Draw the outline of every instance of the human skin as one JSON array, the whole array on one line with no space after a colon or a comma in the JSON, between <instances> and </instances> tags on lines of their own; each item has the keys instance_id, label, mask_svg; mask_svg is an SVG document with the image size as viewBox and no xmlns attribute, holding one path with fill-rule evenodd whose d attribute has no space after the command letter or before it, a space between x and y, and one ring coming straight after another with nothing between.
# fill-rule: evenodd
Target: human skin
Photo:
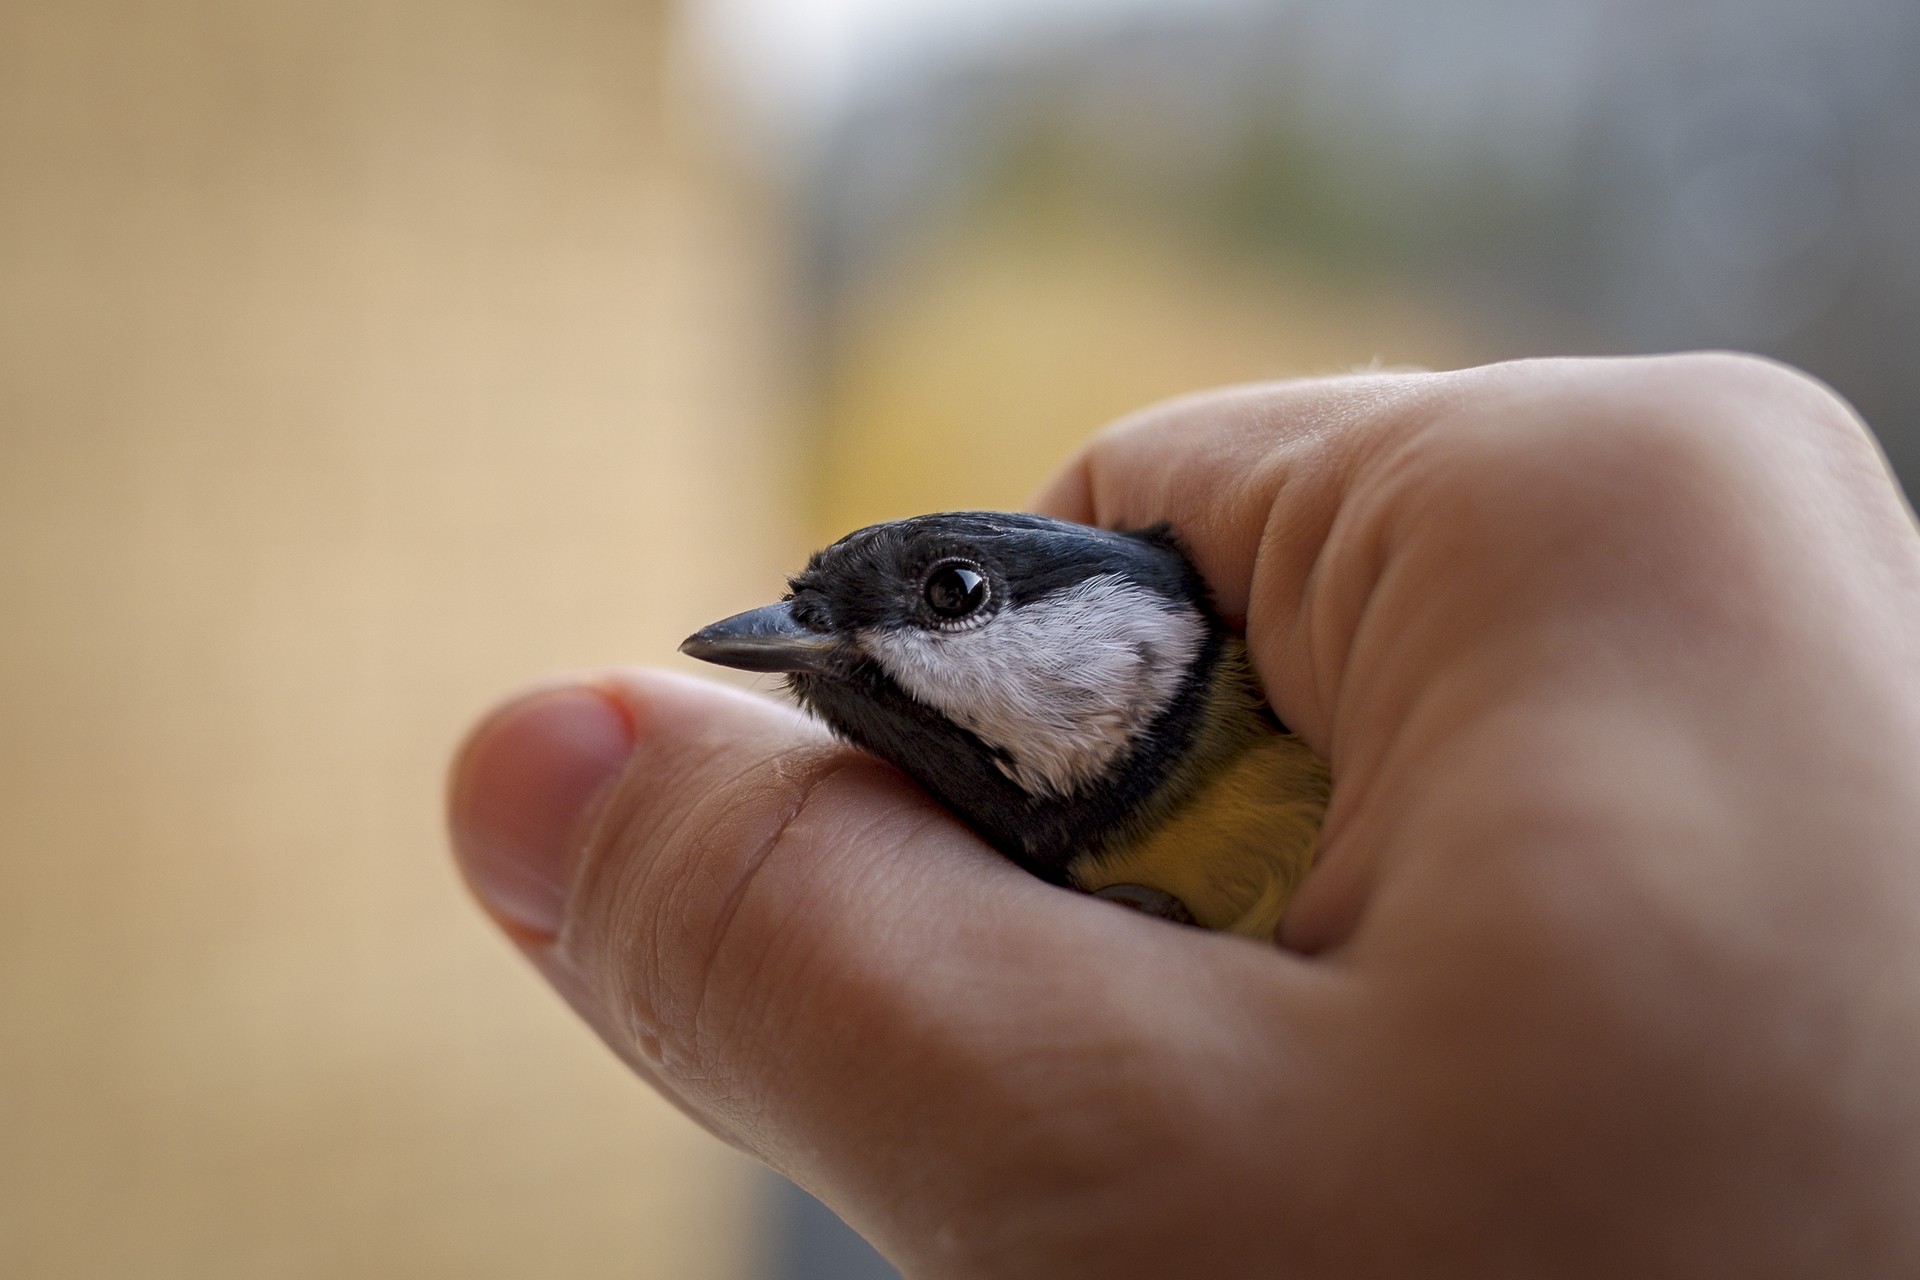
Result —
<instances>
[{"instance_id":1,"label":"human skin","mask_svg":"<svg viewBox=\"0 0 1920 1280\"><path fill-rule=\"evenodd\" d=\"M1275 710L1331 762L1336 783L1321 857L1271 947L1166 924L1039 883L1000 858L901 775L775 703L658 671L614 671L522 695L475 729L454 772L451 823L469 884L537 967L635 1071L712 1131L800 1181L914 1276L1915 1276L1920 1259L1920 537L1875 445L1843 403L1802 375L1746 357L1531 361L1445 374L1380 374L1229 389L1157 406L1107 429L1045 492L1041 510L1111 527L1171 520L1248 642Z\"/></svg>"}]
</instances>

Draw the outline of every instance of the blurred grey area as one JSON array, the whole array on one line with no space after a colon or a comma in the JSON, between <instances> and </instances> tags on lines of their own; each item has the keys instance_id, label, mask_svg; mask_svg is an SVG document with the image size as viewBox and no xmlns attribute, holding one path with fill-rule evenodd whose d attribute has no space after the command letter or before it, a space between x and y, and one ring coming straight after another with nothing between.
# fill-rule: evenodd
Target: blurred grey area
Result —
<instances>
[{"instance_id":1,"label":"blurred grey area","mask_svg":"<svg viewBox=\"0 0 1920 1280\"><path fill-rule=\"evenodd\" d=\"M882 1256L842 1222L829 1209L790 1182L772 1176L765 1194L774 1252L764 1280L897 1280L899 1273Z\"/></svg>"},{"instance_id":2,"label":"blurred grey area","mask_svg":"<svg viewBox=\"0 0 1920 1280\"><path fill-rule=\"evenodd\" d=\"M808 296L825 335L945 238L980 218L1050 217L1082 229L1146 221L1234 264L1254 279L1271 264L1304 264L1339 282L1397 281L1477 335L1473 351L1490 358L1553 352L1624 353L1721 346L1756 351L1799 365L1832 383L1862 411L1909 482L1920 473L1920 361L1913 350L1920 309L1920 6L1907 0L1454 0L1350 0L1346 2L1103 6L1103 17L1028 29L1008 18L1006 37L904 54L865 79L813 141L799 183Z\"/></svg>"}]
</instances>

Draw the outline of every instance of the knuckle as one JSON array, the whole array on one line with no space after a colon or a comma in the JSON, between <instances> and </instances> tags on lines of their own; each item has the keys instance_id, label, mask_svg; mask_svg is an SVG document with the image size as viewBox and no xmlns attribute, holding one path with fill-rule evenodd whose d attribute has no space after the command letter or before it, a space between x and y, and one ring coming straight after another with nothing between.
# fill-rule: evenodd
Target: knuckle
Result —
<instances>
[{"instance_id":1,"label":"knuckle","mask_svg":"<svg viewBox=\"0 0 1920 1280\"><path fill-rule=\"evenodd\" d=\"M1702 350L1646 358L1646 364L1667 369L1705 388L1742 396L1754 393L1765 395L1816 396L1840 405L1839 398L1822 382L1801 370L1771 358L1751 353L1720 350Z\"/></svg>"},{"instance_id":2,"label":"knuckle","mask_svg":"<svg viewBox=\"0 0 1920 1280\"><path fill-rule=\"evenodd\" d=\"M1668 378L1672 388L1674 426L1707 433L1730 444L1761 448L1792 438L1857 446L1871 441L1867 430L1849 404L1825 383L1801 370L1761 356L1732 352L1696 352L1657 358L1650 363Z\"/></svg>"},{"instance_id":3,"label":"knuckle","mask_svg":"<svg viewBox=\"0 0 1920 1280\"><path fill-rule=\"evenodd\" d=\"M1477 514L1504 537L1517 519L1534 532L1591 532L1597 525L1657 539L1700 532L1746 512L1737 496L1767 485L1767 463L1799 453L1872 450L1870 439L1846 404L1812 377L1760 357L1726 353L1697 353L1632 360L1528 362L1479 371L1493 379L1410 433L1387 472L1402 485L1414 485L1457 523Z\"/></svg>"}]
</instances>

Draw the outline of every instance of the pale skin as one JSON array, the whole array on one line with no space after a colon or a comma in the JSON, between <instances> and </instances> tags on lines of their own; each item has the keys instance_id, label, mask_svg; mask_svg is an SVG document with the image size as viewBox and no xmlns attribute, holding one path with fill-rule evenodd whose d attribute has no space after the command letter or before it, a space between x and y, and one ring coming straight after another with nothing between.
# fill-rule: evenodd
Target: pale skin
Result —
<instances>
[{"instance_id":1,"label":"pale skin","mask_svg":"<svg viewBox=\"0 0 1920 1280\"><path fill-rule=\"evenodd\" d=\"M455 843L474 889L536 965L635 1071L706 1126L821 1195L912 1276L1913 1276L1920 1262L1920 538L1873 442L1843 403L1799 374L1742 357L1512 363L1451 374L1380 374L1229 389L1155 406L1104 431L1045 492L1040 510L1113 527L1172 520L1248 641L1273 706L1331 762L1336 782L1322 858L1270 946L1165 924L1029 879L904 780L781 705L690 679L637 669L549 687L498 710L470 739L453 784Z\"/></svg>"}]
</instances>

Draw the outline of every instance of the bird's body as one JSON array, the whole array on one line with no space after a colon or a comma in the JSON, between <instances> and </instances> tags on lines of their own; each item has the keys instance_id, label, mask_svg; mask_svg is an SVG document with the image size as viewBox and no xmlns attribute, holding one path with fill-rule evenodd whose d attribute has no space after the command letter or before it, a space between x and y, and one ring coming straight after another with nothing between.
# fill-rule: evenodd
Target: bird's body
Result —
<instances>
[{"instance_id":1,"label":"bird's body","mask_svg":"<svg viewBox=\"0 0 1920 1280\"><path fill-rule=\"evenodd\" d=\"M1330 785L1327 767L1296 735L1283 731L1267 709L1237 636L1228 640L1222 656L1222 675L1211 684L1198 741L1158 800L1071 864L1071 883L1090 893L1139 884L1172 896L1201 926L1270 939L1288 902L1313 861Z\"/></svg>"},{"instance_id":2,"label":"bird's body","mask_svg":"<svg viewBox=\"0 0 1920 1280\"><path fill-rule=\"evenodd\" d=\"M1043 878L1167 916L1267 939L1312 860L1330 785L1326 766L1267 709L1240 638L1215 613L1205 585L1168 529L1115 533L1040 517L1002 513L948 513L868 527L817 553L782 603L726 620L693 636L683 648L695 656L749 669L787 672L796 697L844 737L898 765L1016 862Z\"/></svg>"}]
</instances>

